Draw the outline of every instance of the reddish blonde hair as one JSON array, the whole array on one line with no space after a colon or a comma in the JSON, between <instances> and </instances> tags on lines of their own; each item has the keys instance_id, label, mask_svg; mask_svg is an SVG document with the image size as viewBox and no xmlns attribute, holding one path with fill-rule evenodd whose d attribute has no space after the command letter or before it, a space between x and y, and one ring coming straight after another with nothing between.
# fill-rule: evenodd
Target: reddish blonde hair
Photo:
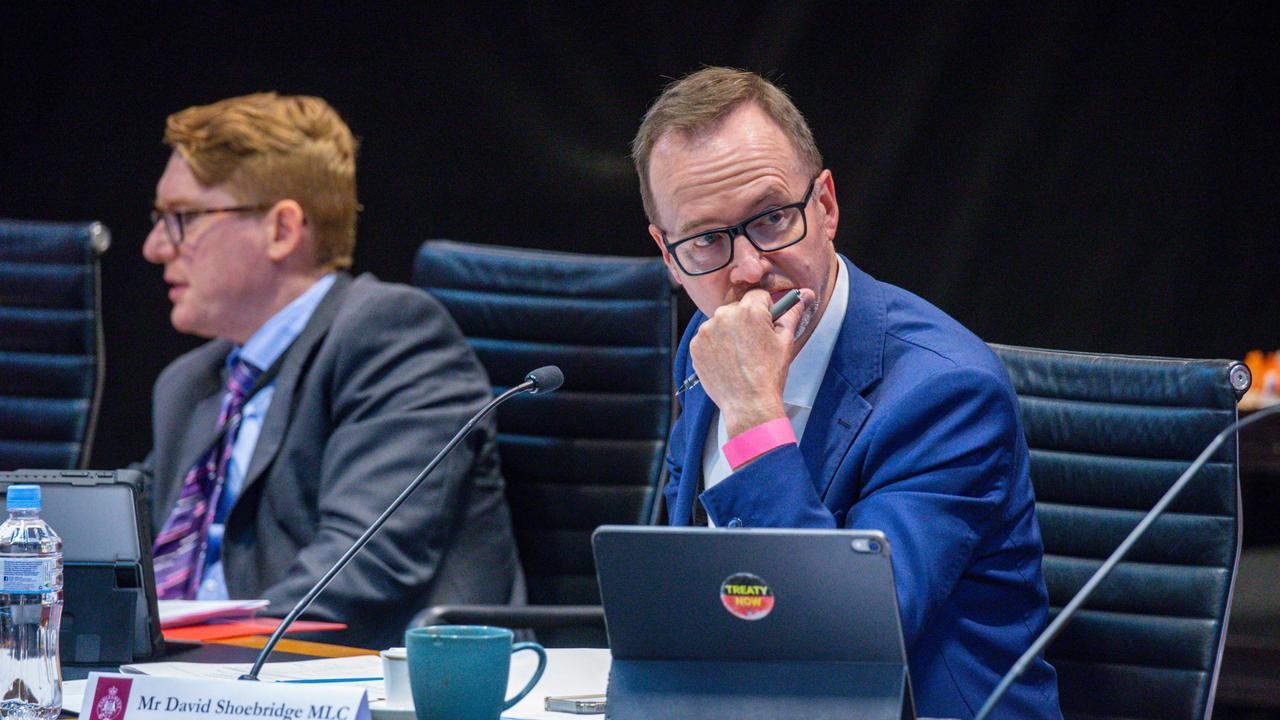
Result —
<instances>
[{"instance_id":1,"label":"reddish blonde hair","mask_svg":"<svg viewBox=\"0 0 1280 720\"><path fill-rule=\"evenodd\" d=\"M229 98L212 104L187 108L168 117L163 141L180 153L202 185L224 185L243 203L266 203L291 198L301 206L314 233L316 266L334 269L350 267L355 244L356 217L359 207L356 196L355 159L358 144L347 125L330 105L316 96L281 96L273 92Z\"/></svg>"}]
</instances>

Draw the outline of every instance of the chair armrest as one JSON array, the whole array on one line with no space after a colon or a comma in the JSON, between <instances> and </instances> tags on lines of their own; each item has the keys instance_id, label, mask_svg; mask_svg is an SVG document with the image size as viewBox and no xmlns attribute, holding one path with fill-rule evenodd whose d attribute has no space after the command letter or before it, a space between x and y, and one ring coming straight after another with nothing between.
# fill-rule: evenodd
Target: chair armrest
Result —
<instances>
[{"instance_id":1,"label":"chair armrest","mask_svg":"<svg viewBox=\"0 0 1280 720\"><path fill-rule=\"evenodd\" d=\"M534 630L582 626L604 628L604 615L602 607L597 605L555 605L533 606L477 605L449 605L433 606L421 614L418 619L424 625L449 624L474 624L491 625L510 628L528 628Z\"/></svg>"}]
</instances>

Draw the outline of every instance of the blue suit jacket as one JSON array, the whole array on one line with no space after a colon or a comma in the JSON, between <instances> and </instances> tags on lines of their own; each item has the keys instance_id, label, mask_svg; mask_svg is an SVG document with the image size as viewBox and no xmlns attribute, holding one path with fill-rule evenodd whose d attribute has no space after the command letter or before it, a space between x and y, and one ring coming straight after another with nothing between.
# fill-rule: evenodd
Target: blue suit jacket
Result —
<instances>
[{"instance_id":1,"label":"blue suit jacket","mask_svg":"<svg viewBox=\"0 0 1280 720\"><path fill-rule=\"evenodd\" d=\"M901 289L876 281L843 258L850 275L848 309L800 445L787 445L766 453L699 496L708 515L719 526L880 529L889 539L917 712L925 716L968 717L975 713L1003 675L1046 625L1047 595L1041 571L1042 547L1028 471L1029 455L1018 416L1016 396L1002 364L982 341L931 304ZM700 385L683 395L684 408L672 431L667 460L671 475L664 493L672 524L689 524L700 486L702 453L714 407ZM1060 718L1055 671L1042 658L1014 685L998 707L997 717ZM673 366L677 386L693 370L687 345L706 317L698 312L685 333Z\"/></svg>"}]
</instances>

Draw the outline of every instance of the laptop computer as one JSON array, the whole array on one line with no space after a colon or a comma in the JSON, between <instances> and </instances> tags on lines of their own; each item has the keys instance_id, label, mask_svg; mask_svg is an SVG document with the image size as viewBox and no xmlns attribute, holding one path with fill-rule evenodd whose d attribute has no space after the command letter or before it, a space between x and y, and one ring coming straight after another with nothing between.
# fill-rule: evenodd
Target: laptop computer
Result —
<instances>
[{"instance_id":1,"label":"laptop computer","mask_svg":"<svg viewBox=\"0 0 1280 720\"><path fill-rule=\"evenodd\" d=\"M593 535L593 549L613 660L608 691L608 717L622 720L634 717L884 718L891 720L914 717L888 542L879 531L602 526Z\"/></svg>"},{"instance_id":2,"label":"laptop computer","mask_svg":"<svg viewBox=\"0 0 1280 720\"><path fill-rule=\"evenodd\" d=\"M163 651L152 562L149 519L142 498L142 475L136 471L42 470L0 471L0 505L9 484L34 484L42 486L42 516L63 541L64 581L64 605L60 631L60 654L63 664L121 664L160 655Z\"/></svg>"}]
</instances>

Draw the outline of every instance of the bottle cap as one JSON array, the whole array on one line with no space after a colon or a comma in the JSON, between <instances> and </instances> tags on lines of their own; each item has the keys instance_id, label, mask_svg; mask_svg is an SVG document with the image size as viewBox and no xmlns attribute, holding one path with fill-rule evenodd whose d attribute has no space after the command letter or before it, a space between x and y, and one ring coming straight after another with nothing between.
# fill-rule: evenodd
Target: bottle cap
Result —
<instances>
[{"instance_id":1,"label":"bottle cap","mask_svg":"<svg viewBox=\"0 0 1280 720\"><path fill-rule=\"evenodd\" d=\"M7 510L41 509L41 489L39 485L21 484L17 484L8 486L6 497Z\"/></svg>"}]
</instances>

